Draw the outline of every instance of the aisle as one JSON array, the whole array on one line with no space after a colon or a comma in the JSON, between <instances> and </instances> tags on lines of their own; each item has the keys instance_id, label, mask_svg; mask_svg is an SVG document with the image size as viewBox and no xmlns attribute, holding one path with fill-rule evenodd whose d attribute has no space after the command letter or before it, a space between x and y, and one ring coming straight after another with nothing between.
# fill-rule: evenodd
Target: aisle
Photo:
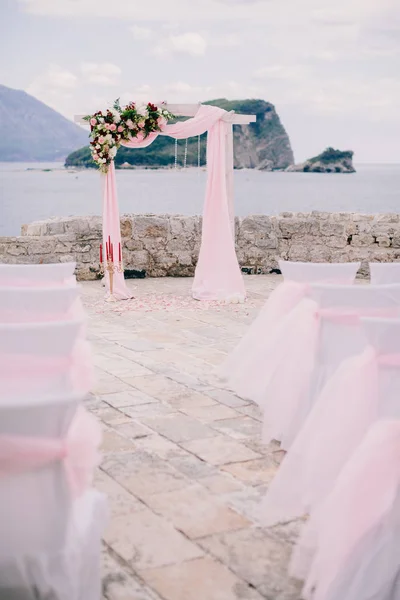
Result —
<instances>
[{"instance_id":1,"label":"aisle","mask_svg":"<svg viewBox=\"0 0 400 600\"><path fill-rule=\"evenodd\" d=\"M257 407L226 391L214 371L240 337L280 278L276 276L250 276L245 279L250 299L243 305L220 306L215 303L207 307L187 300L192 279L152 279L129 282L137 298L127 303L105 304L102 299L103 290L98 282L83 283L83 298L89 314L89 327L96 367L97 383L88 405L104 424L103 462L97 476L97 487L108 494L111 507L111 520L105 536L104 555L105 560L104 589L107 600L221 600L273 598L277 600L298 600L299 593L294 584L286 580L286 567L291 544L298 529L298 522L268 530L258 526L258 503L278 466L281 455L276 446L263 447L260 443L260 416Z\"/></svg>"}]
</instances>

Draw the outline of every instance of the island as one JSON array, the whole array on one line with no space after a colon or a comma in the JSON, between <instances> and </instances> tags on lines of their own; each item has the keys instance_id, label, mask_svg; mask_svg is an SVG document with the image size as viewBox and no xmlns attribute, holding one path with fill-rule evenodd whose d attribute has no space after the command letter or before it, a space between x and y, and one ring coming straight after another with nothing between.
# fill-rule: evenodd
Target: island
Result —
<instances>
[{"instance_id":1,"label":"island","mask_svg":"<svg viewBox=\"0 0 400 600\"><path fill-rule=\"evenodd\" d=\"M258 99L252 99L232 101L225 99L218 99L203 103L221 107L228 111L234 110L239 113L248 114L256 114L257 118L256 122L246 126L234 125L233 129L234 137L234 167L238 169L249 168L269 171L276 170L283 170L294 163L293 153L288 135L283 126L274 106L269 102ZM173 139L167 136L158 136L152 144L146 148L138 149L120 148L115 159L115 168L169 168L174 167L175 148ZM69 154L65 162L65 167L83 167L92 168L96 167L91 157L89 145ZM198 156L199 142L198 137L188 138L186 166L191 167L199 166ZM178 140L178 146L177 167L184 166L186 140ZM200 166L206 166L206 133L200 138Z\"/></svg>"},{"instance_id":2,"label":"island","mask_svg":"<svg viewBox=\"0 0 400 600\"><path fill-rule=\"evenodd\" d=\"M352 161L354 153L350 150L342 151L329 147L319 155L309 159L303 163L299 164L291 165L286 168L286 172L299 172L322 173L352 173L356 172Z\"/></svg>"}]
</instances>

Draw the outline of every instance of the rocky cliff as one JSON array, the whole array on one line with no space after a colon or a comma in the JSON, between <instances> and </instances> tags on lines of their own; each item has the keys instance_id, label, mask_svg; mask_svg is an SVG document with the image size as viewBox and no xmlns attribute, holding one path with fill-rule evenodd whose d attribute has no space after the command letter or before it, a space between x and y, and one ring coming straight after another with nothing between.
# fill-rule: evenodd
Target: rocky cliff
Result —
<instances>
[{"instance_id":1,"label":"rocky cliff","mask_svg":"<svg viewBox=\"0 0 400 600\"><path fill-rule=\"evenodd\" d=\"M253 168L266 170L283 169L294 163L293 154L288 136L273 105L263 100L253 100L231 101L224 99L219 99L205 103L217 106L229 111L234 110L239 113L257 114L257 122L246 126L234 126L234 168ZM116 166L149 167L149 168L170 167L174 166L174 140L165 136L159 136L148 148L136 149L120 148L115 159ZM69 167L95 167L91 159L89 147L85 147L68 156L65 165ZM187 166L198 166L198 138L189 138L188 143ZM205 166L206 156L206 134L201 138L200 153L201 164ZM185 141L181 139L178 143L178 165L183 166Z\"/></svg>"},{"instance_id":2,"label":"rocky cliff","mask_svg":"<svg viewBox=\"0 0 400 600\"><path fill-rule=\"evenodd\" d=\"M331 148L328 148L319 155L308 160L303 163L287 167L285 171L292 172L330 173L354 173L355 169L352 161L354 153L351 151L342 151Z\"/></svg>"},{"instance_id":3,"label":"rocky cliff","mask_svg":"<svg viewBox=\"0 0 400 600\"><path fill-rule=\"evenodd\" d=\"M84 130L35 98L23 91L13 89L0 85L0 161L48 161L63 160L72 151L78 148L88 140L88 133Z\"/></svg>"}]
</instances>

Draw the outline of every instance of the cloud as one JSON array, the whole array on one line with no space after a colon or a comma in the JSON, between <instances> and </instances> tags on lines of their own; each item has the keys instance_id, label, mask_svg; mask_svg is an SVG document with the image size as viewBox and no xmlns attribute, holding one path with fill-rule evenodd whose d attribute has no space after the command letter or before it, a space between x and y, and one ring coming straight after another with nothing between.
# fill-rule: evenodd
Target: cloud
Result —
<instances>
[{"instance_id":1,"label":"cloud","mask_svg":"<svg viewBox=\"0 0 400 600\"><path fill-rule=\"evenodd\" d=\"M135 39L139 41L145 41L151 39L153 36L153 32L151 29L134 25L129 28L131 32L132 32Z\"/></svg>"},{"instance_id":2,"label":"cloud","mask_svg":"<svg viewBox=\"0 0 400 600\"><path fill-rule=\"evenodd\" d=\"M73 73L64 69L58 65L54 64L50 64L46 72L35 79L30 86L34 86L37 88L49 88L69 90L76 87L78 79Z\"/></svg>"},{"instance_id":3,"label":"cloud","mask_svg":"<svg viewBox=\"0 0 400 600\"><path fill-rule=\"evenodd\" d=\"M161 58L164 58L173 54L187 54L196 57L202 56L205 54L207 47L207 41L201 34L193 32L189 32L176 35L171 35L160 42L153 50L153 54Z\"/></svg>"},{"instance_id":4,"label":"cloud","mask_svg":"<svg viewBox=\"0 0 400 600\"><path fill-rule=\"evenodd\" d=\"M305 75L308 73L308 68L303 65L281 65L271 65L259 68L254 71L253 76L256 80L268 80L272 79L281 80L297 81L304 80Z\"/></svg>"},{"instance_id":5,"label":"cloud","mask_svg":"<svg viewBox=\"0 0 400 600\"><path fill-rule=\"evenodd\" d=\"M30 83L26 89L27 92L51 107L70 117L70 102L73 97L73 93L78 85L78 79L76 75L56 64L50 64L45 72L38 76Z\"/></svg>"},{"instance_id":6,"label":"cloud","mask_svg":"<svg viewBox=\"0 0 400 600\"><path fill-rule=\"evenodd\" d=\"M86 82L106 86L114 86L118 84L122 70L117 65L110 63L95 63L87 62L81 64L81 71L85 78Z\"/></svg>"},{"instance_id":7,"label":"cloud","mask_svg":"<svg viewBox=\"0 0 400 600\"><path fill-rule=\"evenodd\" d=\"M169 0L167 5L164 0L152 0L151 11L148 4L135 2L131 0L118 0L118 11L113 3L106 0L18 0L25 10L33 14L80 18L85 17L96 18L129 19L148 22L153 21L164 22L172 15L178 15L178 21L225 21L229 19L245 19L262 18L266 19L269 7L274 5L273 0L204 0L200 1L178 0Z\"/></svg>"},{"instance_id":8,"label":"cloud","mask_svg":"<svg viewBox=\"0 0 400 600\"><path fill-rule=\"evenodd\" d=\"M172 48L174 52L186 53L195 56L200 56L204 55L207 47L207 42L200 34L188 32L183 34L170 37L170 41Z\"/></svg>"},{"instance_id":9,"label":"cloud","mask_svg":"<svg viewBox=\"0 0 400 600\"><path fill-rule=\"evenodd\" d=\"M194 85L185 82L180 81L176 82L172 82L164 86L165 92L167 92L169 95L168 101L171 101L170 96L172 95L174 99L178 96L181 101L183 100L185 101L190 100L195 97L197 102L201 96L203 96L207 88L202 86Z\"/></svg>"},{"instance_id":10,"label":"cloud","mask_svg":"<svg viewBox=\"0 0 400 600\"><path fill-rule=\"evenodd\" d=\"M241 45L240 37L236 34L229 33L227 34L222 34L218 36L209 36L209 44L215 47L222 47L233 48Z\"/></svg>"}]
</instances>

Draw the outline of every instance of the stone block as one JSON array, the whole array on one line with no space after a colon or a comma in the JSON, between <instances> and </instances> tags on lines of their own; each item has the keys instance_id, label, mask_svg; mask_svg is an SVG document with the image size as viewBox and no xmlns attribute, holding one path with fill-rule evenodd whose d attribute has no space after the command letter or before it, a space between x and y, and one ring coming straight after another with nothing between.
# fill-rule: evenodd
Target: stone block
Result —
<instances>
[{"instance_id":1,"label":"stone block","mask_svg":"<svg viewBox=\"0 0 400 600\"><path fill-rule=\"evenodd\" d=\"M47 222L45 221L39 221L26 225L23 226L25 233L22 235L30 236L34 236L34 237L46 235L47 229Z\"/></svg>"},{"instance_id":2,"label":"stone block","mask_svg":"<svg viewBox=\"0 0 400 600\"><path fill-rule=\"evenodd\" d=\"M27 247L21 245L17 243L13 244L11 244L7 246L5 246L7 254L11 256L26 256L28 253Z\"/></svg>"},{"instance_id":3,"label":"stone block","mask_svg":"<svg viewBox=\"0 0 400 600\"><path fill-rule=\"evenodd\" d=\"M376 238L376 242L379 246L380 247L389 248L391 245L391 239L387 236L381 235L383 236L377 236Z\"/></svg>"},{"instance_id":4,"label":"stone block","mask_svg":"<svg viewBox=\"0 0 400 600\"><path fill-rule=\"evenodd\" d=\"M121 238L126 238L130 239L132 236L133 227L131 218L130 217L122 216L120 220L121 234Z\"/></svg>"},{"instance_id":5,"label":"stone block","mask_svg":"<svg viewBox=\"0 0 400 600\"><path fill-rule=\"evenodd\" d=\"M218 559L225 564L240 578L250 583L259 590L263 597L273 600L298 600L300 597L301 583L290 582L287 572L287 566L291 552L291 544L286 544L273 538L268 532L261 529L245 529L211 536L202 539L200 545Z\"/></svg>"},{"instance_id":6,"label":"stone block","mask_svg":"<svg viewBox=\"0 0 400 600\"><path fill-rule=\"evenodd\" d=\"M168 233L169 224L167 216L144 216L138 215L133 219L132 236L145 239L150 238L162 239L166 240Z\"/></svg>"},{"instance_id":7,"label":"stone block","mask_svg":"<svg viewBox=\"0 0 400 600\"><path fill-rule=\"evenodd\" d=\"M47 225L46 231L46 235L55 235L64 234L65 232L65 223L62 221L49 221Z\"/></svg>"},{"instance_id":8,"label":"stone block","mask_svg":"<svg viewBox=\"0 0 400 600\"><path fill-rule=\"evenodd\" d=\"M371 235L363 233L359 234L357 234L352 236L351 243L352 246L360 247L367 246L371 246L375 243L375 238Z\"/></svg>"},{"instance_id":9,"label":"stone block","mask_svg":"<svg viewBox=\"0 0 400 600\"><path fill-rule=\"evenodd\" d=\"M40 240L36 239L29 242L28 249L28 253L32 255L32 254L37 255L46 255L54 252L55 244L56 246L55 240L48 239L44 240Z\"/></svg>"},{"instance_id":10,"label":"stone block","mask_svg":"<svg viewBox=\"0 0 400 600\"><path fill-rule=\"evenodd\" d=\"M147 584L154 589L166 600L262 600L262 596L258 592L236 576L225 566L211 557L207 557L157 569L142 570L141 575Z\"/></svg>"},{"instance_id":11,"label":"stone block","mask_svg":"<svg viewBox=\"0 0 400 600\"><path fill-rule=\"evenodd\" d=\"M172 525L160 517L154 514L147 508L138 512L131 514L129 520L122 516L118 516L113 519L104 536L106 542L120 558L127 562L137 571L175 564L201 557L204 553L197 545L190 541L181 533L175 530Z\"/></svg>"},{"instance_id":12,"label":"stone block","mask_svg":"<svg viewBox=\"0 0 400 600\"><path fill-rule=\"evenodd\" d=\"M324 236L340 236L344 235L345 230L345 226L342 222L336 223L328 220L320 223L319 232Z\"/></svg>"}]
</instances>

